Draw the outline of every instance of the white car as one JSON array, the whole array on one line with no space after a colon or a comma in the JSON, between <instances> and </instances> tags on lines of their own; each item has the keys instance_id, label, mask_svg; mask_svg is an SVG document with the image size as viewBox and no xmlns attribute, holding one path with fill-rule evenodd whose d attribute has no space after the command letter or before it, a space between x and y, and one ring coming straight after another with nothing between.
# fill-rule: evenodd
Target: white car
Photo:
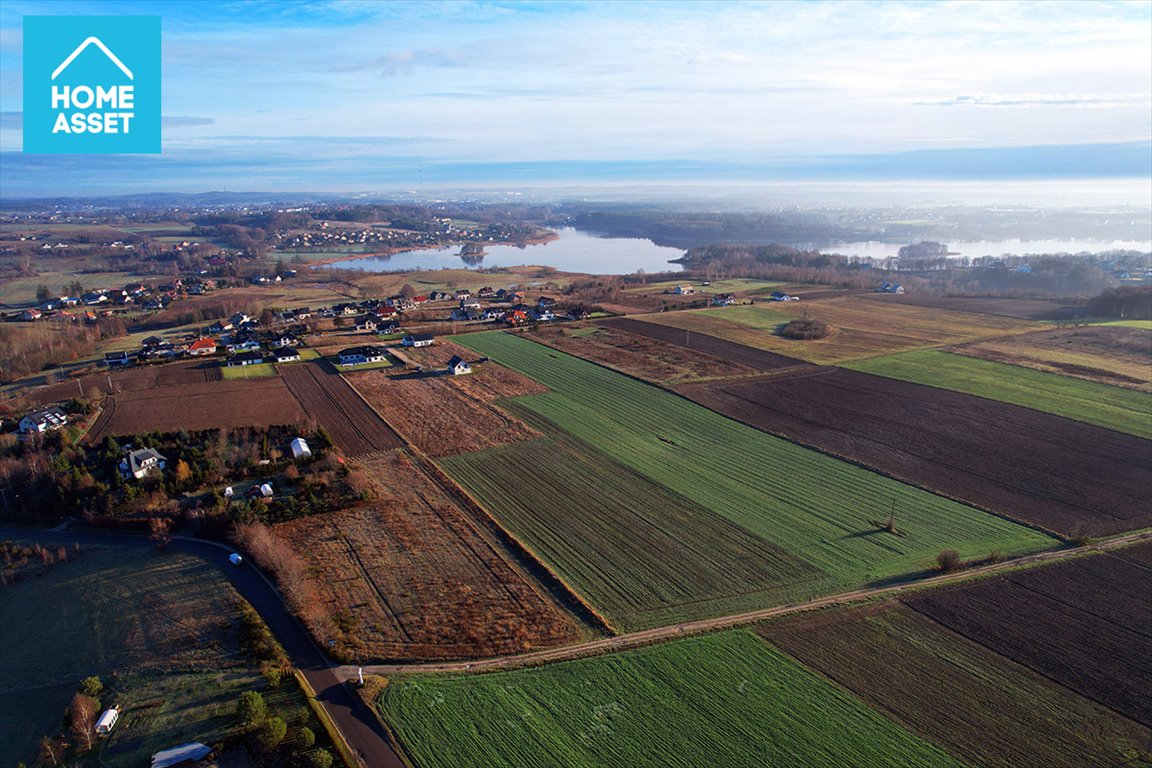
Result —
<instances>
[{"instance_id":1,"label":"white car","mask_svg":"<svg viewBox=\"0 0 1152 768\"><path fill-rule=\"evenodd\" d=\"M231 553L228 558L231 564L235 566L239 566L242 564L243 560L242 556L237 553Z\"/></svg>"}]
</instances>

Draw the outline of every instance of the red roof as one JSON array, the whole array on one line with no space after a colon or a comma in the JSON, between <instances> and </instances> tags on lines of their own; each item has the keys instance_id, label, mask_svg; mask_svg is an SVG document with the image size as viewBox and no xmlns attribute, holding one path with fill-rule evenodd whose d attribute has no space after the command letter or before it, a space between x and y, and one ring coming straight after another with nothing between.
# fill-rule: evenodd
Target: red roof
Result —
<instances>
[{"instance_id":1,"label":"red roof","mask_svg":"<svg viewBox=\"0 0 1152 768\"><path fill-rule=\"evenodd\" d=\"M217 343L214 339L208 338L201 338L194 342L189 346L189 350L199 350L211 348L215 350Z\"/></svg>"}]
</instances>

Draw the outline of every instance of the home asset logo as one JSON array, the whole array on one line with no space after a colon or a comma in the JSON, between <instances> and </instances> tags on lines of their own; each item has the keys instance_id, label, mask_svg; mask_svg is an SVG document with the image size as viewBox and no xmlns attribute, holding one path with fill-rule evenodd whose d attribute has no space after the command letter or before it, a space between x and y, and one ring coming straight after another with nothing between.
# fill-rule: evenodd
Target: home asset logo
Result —
<instances>
[{"instance_id":1,"label":"home asset logo","mask_svg":"<svg viewBox=\"0 0 1152 768\"><path fill-rule=\"evenodd\" d=\"M160 16L25 16L24 25L23 141L25 153L160 153L161 147Z\"/></svg>"}]
</instances>

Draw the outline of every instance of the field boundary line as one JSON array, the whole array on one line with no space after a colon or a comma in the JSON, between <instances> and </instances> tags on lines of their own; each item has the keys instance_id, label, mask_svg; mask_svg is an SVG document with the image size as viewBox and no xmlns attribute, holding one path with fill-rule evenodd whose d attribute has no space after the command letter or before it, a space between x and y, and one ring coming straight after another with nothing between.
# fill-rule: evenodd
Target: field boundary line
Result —
<instances>
[{"instance_id":1,"label":"field boundary line","mask_svg":"<svg viewBox=\"0 0 1152 768\"><path fill-rule=\"evenodd\" d=\"M576 615L578 620L594 629L614 635L619 633L613 625L553 570L529 547L504 526L465 489L455 482L443 468L414 444L407 435L393 426L349 380L348 385L381 420L398 436L413 458L417 466L424 469L436 485L458 503L462 504L473 515L463 515L466 522L483 541L487 539L471 516L479 515L485 526L518 559L522 557L533 566L525 569L522 565L515 570L527 570L528 581L534 589L542 587L551 601L556 601L567 611ZM537 568L562 589L563 599L542 582L540 578L531 572ZM573 610L573 604L580 607L579 611Z\"/></svg>"},{"instance_id":2,"label":"field boundary line","mask_svg":"<svg viewBox=\"0 0 1152 768\"><path fill-rule=\"evenodd\" d=\"M306 698L309 707L320 721L327 732L341 758L345 768L367 768L356 756L342 733L329 716L326 710L319 702L315 691L300 670L293 668L293 674Z\"/></svg>"}]
</instances>

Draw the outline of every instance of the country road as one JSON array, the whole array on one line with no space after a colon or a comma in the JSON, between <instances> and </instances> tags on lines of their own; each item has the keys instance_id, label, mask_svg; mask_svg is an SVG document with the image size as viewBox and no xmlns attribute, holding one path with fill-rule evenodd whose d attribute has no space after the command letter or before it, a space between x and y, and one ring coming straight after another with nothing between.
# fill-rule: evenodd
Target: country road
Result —
<instances>
[{"instance_id":1,"label":"country road","mask_svg":"<svg viewBox=\"0 0 1152 768\"><path fill-rule=\"evenodd\" d=\"M579 644L509 656L462 662L440 662L421 664L398 664L364 665L363 670L367 673L387 675L425 673L474 673L554 663L594 655L625 650L679 637L747 625L771 618L895 594L908 590L934 586L995 573L1002 570L1120 548L1152 539L1152 531L1143 531L1077 547L1046 551L986 565L887 586L860 589L814 599L800 603L755 610L739 614L681 623L599 639ZM357 667L342 666L337 669L342 678L347 680L355 676Z\"/></svg>"},{"instance_id":2,"label":"country road","mask_svg":"<svg viewBox=\"0 0 1152 768\"><path fill-rule=\"evenodd\" d=\"M363 671L374 674L473 673L553 663L604 653L616 652L690 635L751 624L761 620L900 593L986 575L1025 565L1059 561L1072 557L1116 549L1152 539L1152 531L1142 531L1082 546L1042 552L991 564L893 585L859 589L798 603L710 619L680 623L562 647L497 658L453 662L365 665ZM324 708L366 768L408 768L382 725L346 683L356 676L357 666L332 666L297 619L289 613L278 592L262 574L251 566L232 567L227 562L228 547L200 539L175 538L168 549L204 559L219 569L242 596L260 613L295 665L304 674ZM144 537L135 535L0 529L0 538L63 544L153 546Z\"/></svg>"}]
</instances>

